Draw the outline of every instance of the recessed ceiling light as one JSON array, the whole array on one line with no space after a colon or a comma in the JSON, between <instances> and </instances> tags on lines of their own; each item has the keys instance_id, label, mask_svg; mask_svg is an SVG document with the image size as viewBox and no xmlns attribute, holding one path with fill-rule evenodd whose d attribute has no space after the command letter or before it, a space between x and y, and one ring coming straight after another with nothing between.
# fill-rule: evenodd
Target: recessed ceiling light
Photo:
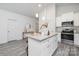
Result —
<instances>
[{"instance_id":1,"label":"recessed ceiling light","mask_svg":"<svg viewBox=\"0 0 79 59\"><path fill-rule=\"evenodd\" d=\"M36 16L37 19L39 16L37 12L35 16Z\"/></svg>"},{"instance_id":2,"label":"recessed ceiling light","mask_svg":"<svg viewBox=\"0 0 79 59\"><path fill-rule=\"evenodd\" d=\"M42 7L42 4L38 4L38 7Z\"/></svg>"}]
</instances>

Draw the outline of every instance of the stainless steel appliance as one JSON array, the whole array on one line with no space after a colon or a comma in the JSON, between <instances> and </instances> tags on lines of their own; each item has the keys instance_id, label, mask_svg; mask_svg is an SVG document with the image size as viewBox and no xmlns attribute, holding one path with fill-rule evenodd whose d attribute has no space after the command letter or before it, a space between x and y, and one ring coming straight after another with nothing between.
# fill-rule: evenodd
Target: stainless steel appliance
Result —
<instances>
[{"instance_id":1,"label":"stainless steel appliance","mask_svg":"<svg viewBox=\"0 0 79 59\"><path fill-rule=\"evenodd\" d=\"M74 32L73 25L73 21L68 21L70 22L62 22L62 27L66 27L64 28L63 29L61 33L61 39L74 40Z\"/></svg>"},{"instance_id":2,"label":"stainless steel appliance","mask_svg":"<svg viewBox=\"0 0 79 59\"><path fill-rule=\"evenodd\" d=\"M62 27L73 27L73 23L75 22L71 21L68 21L66 22L62 22Z\"/></svg>"},{"instance_id":3,"label":"stainless steel appliance","mask_svg":"<svg viewBox=\"0 0 79 59\"><path fill-rule=\"evenodd\" d=\"M74 30L66 29L62 31L61 34L61 38L64 39L70 40L74 40Z\"/></svg>"}]
</instances>

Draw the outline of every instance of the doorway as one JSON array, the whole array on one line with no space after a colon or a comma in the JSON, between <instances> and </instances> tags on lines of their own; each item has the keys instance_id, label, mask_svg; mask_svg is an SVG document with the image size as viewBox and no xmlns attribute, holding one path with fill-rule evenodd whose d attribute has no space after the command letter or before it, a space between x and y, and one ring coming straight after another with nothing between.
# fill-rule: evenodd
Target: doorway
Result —
<instances>
[{"instance_id":1,"label":"doorway","mask_svg":"<svg viewBox=\"0 0 79 59\"><path fill-rule=\"evenodd\" d=\"M8 29L7 27L8 31L7 35L8 37L7 36L8 40L9 41L17 40L17 25L16 20L12 19L8 19Z\"/></svg>"}]
</instances>

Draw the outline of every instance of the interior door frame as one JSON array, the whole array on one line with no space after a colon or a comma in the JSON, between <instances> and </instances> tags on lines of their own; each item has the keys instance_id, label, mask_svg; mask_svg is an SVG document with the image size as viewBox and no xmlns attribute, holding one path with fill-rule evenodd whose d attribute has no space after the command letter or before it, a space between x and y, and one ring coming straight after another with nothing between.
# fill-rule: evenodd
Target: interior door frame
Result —
<instances>
[{"instance_id":1,"label":"interior door frame","mask_svg":"<svg viewBox=\"0 0 79 59\"><path fill-rule=\"evenodd\" d=\"M8 19L7 21L7 42L12 41L8 39L10 38L8 36L9 36L8 32L9 34L9 29L8 31L9 26L8 25L9 25L9 21L17 22L16 21L15 19Z\"/></svg>"}]
</instances>

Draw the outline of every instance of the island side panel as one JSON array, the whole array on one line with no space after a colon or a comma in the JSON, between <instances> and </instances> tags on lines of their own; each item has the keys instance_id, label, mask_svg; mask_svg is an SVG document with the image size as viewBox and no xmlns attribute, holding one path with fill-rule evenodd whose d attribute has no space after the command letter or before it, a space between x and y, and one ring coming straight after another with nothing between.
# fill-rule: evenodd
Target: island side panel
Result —
<instances>
[{"instance_id":1,"label":"island side panel","mask_svg":"<svg viewBox=\"0 0 79 59\"><path fill-rule=\"evenodd\" d=\"M42 55L46 56L50 56L53 55L54 51L56 50L58 46L57 35L56 35L52 37L51 37L48 39L42 42L42 47L43 45L42 50Z\"/></svg>"},{"instance_id":2,"label":"island side panel","mask_svg":"<svg viewBox=\"0 0 79 59\"><path fill-rule=\"evenodd\" d=\"M33 38L28 38L28 55L31 56L51 56L57 48L58 44L57 37L57 35L55 35L45 40L41 41L36 40Z\"/></svg>"},{"instance_id":3,"label":"island side panel","mask_svg":"<svg viewBox=\"0 0 79 59\"><path fill-rule=\"evenodd\" d=\"M41 47L40 42L34 39L30 38L28 38L28 56L40 56L41 54Z\"/></svg>"}]
</instances>

